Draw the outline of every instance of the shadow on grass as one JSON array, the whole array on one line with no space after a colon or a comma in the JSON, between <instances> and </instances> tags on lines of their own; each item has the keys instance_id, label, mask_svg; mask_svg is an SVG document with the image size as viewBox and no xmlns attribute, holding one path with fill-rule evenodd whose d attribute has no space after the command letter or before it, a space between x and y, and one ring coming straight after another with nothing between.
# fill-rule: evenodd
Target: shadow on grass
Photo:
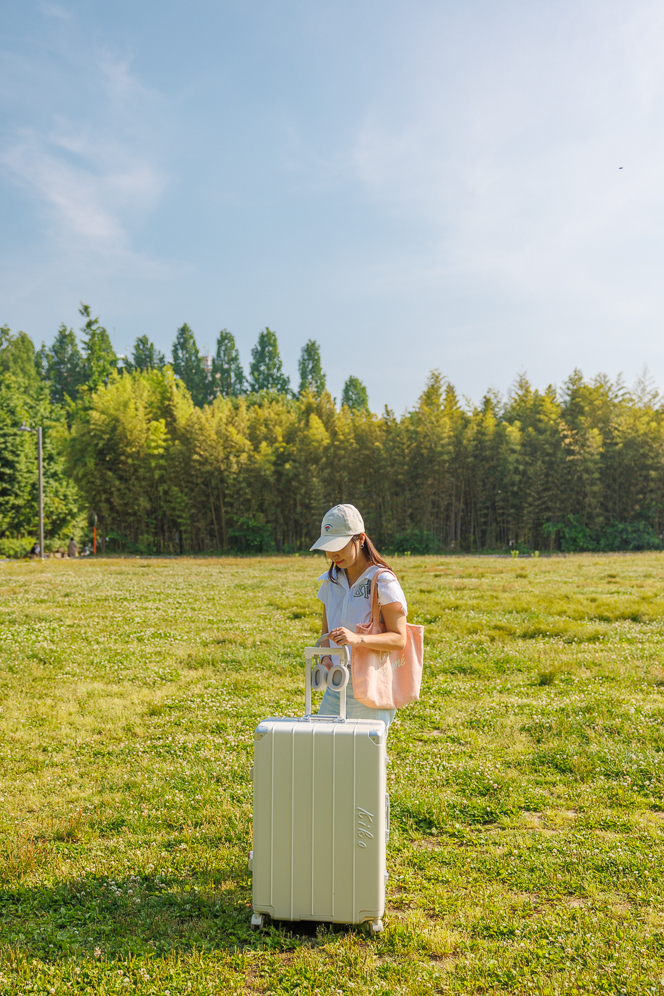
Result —
<instances>
[{"instance_id":1,"label":"shadow on grass","mask_svg":"<svg viewBox=\"0 0 664 996\"><path fill-rule=\"evenodd\" d=\"M251 929L251 905L250 882L243 872L215 886L197 887L190 878L150 876L146 875L112 879L90 877L53 886L0 886L0 948L9 948L28 957L51 961L61 958L103 958L107 960L124 959L137 956L162 956L198 951L233 952L244 949L284 951L314 942L322 925L315 922L268 921L266 929L258 931ZM363 928L326 924L325 931L359 930Z\"/></svg>"},{"instance_id":2,"label":"shadow on grass","mask_svg":"<svg viewBox=\"0 0 664 996\"><path fill-rule=\"evenodd\" d=\"M250 887L245 874L230 878L215 886L198 887L187 877L148 875L111 879L91 877L55 885L0 886L0 946L8 946L30 957L49 959L66 956L117 958L138 955L157 955L191 950L234 951L244 948L284 947L279 931L271 929L259 934L250 928L251 908Z\"/></svg>"}]
</instances>

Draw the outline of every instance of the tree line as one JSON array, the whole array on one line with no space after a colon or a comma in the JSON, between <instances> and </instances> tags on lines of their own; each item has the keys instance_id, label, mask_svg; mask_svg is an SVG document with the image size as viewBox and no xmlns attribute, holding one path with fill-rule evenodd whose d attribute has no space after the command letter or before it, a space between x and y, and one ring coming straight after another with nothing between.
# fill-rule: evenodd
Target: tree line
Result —
<instances>
[{"instance_id":1,"label":"tree line","mask_svg":"<svg viewBox=\"0 0 664 996\"><path fill-rule=\"evenodd\" d=\"M268 328L261 331L251 353L249 375L245 374L234 337L227 329L221 330L217 338L215 352L211 357L201 355L192 328L185 322L177 331L172 347L172 357L166 358L145 335L137 337L131 356L117 356L107 331L96 317L92 319L89 306L82 304L79 312L86 321L81 330L81 347L74 329L61 325L50 348L43 345L34 358L40 375L48 383L53 402L74 401L105 383L114 371L134 372L161 369L168 365L187 388L195 405L201 407L212 402L217 396L230 397L270 392L292 397L301 396L309 389L320 396L326 389L326 378L322 368L319 343L311 339L303 346L298 364L299 386L296 394L291 388L290 379L284 372L276 334ZM351 374L344 385L341 402L351 407L368 407L368 395L363 384ZM3 327L4 335L10 337L10 329ZM26 340L25 332L18 335Z\"/></svg>"},{"instance_id":2,"label":"tree line","mask_svg":"<svg viewBox=\"0 0 664 996\"><path fill-rule=\"evenodd\" d=\"M438 371L431 372L416 406L399 417L387 408L380 414L371 413L365 386L349 376L338 404L327 390L318 343L309 339L299 357L299 389L294 392L283 370L276 333L267 328L260 333L245 374L232 333L220 331L213 357L201 357L192 331L186 323L177 332L169 362L145 336L137 338L131 357L117 358L104 326L83 305L80 337L62 325L51 346L36 349L27 335L0 328L0 552L9 552L36 532L36 467L32 434L17 432L21 422L44 425L46 531L52 544L71 531L83 540L89 511L97 514L107 549L131 552L292 552L306 549L317 535L321 517L332 504L348 500L362 509L370 533L381 548L398 552L659 549L664 528L664 401L645 378L632 389L601 374L589 382L575 370L560 388L534 389L522 375L506 398L491 390L476 404L463 399Z\"/></svg>"}]
</instances>

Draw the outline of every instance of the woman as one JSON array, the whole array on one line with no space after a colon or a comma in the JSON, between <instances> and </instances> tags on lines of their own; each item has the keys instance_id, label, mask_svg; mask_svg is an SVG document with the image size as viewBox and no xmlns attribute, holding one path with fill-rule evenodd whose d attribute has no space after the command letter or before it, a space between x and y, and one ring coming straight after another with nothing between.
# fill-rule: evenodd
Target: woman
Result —
<instances>
[{"instance_id":1,"label":"woman","mask_svg":"<svg viewBox=\"0 0 664 996\"><path fill-rule=\"evenodd\" d=\"M317 596L324 604L322 633L330 636L323 642L323 646L364 646L377 651L403 650L406 645L407 603L401 586L366 534L361 513L351 504L341 504L330 509L323 518L320 537L310 550L324 550L332 562L329 571L320 576L322 583ZM348 719L382 719L388 728L397 711L370 708L354 698L351 678L346 689L346 706ZM371 614L371 583L375 574L382 571L378 580L378 599L386 632L379 634L357 634L357 625L369 623ZM327 687L318 715L339 715L339 692ZM333 663L330 655L321 659L329 667Z\"/></svg>"}]
</instances>

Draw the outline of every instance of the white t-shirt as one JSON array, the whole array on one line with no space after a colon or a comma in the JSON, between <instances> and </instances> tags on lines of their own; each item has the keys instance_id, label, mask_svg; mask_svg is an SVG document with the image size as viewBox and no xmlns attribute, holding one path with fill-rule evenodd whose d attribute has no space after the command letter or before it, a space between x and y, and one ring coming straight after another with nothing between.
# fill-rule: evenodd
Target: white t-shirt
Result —
<instances>
[{"instance_id":1,"label":"white t-shirt","mask_svg":"<svg viewBox=\"0 0 664 996\"><path fill-rule=\"evenodd\" d=\"M400 602L406 615L408 610L406 599L400 584L393 574L380 566L370 566L355 582L350 588L344 571L333 570L337 583L330 581L327 571L319 577L322 583L317 595L325 606L329 631L342 625L354 633L358 624L369 624L371 616L371 581L376 572L382 572L378 580L378 605Z\"/></svg>"}]
</instances>

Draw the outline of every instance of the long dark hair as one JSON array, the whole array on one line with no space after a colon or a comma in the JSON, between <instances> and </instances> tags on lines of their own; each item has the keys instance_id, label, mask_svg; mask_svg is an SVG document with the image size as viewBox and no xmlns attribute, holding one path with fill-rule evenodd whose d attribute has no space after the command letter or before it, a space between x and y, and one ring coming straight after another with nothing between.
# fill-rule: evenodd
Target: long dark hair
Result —
<instances>
[{"instance_id":1,"label":"long dark hair","mask_svg":"<svg viewBox=\"0 0 664 996\"><path fill-rule=\"evenodd\" d=\"M376 548L365 532L365 538L361 545L361 549L367 558L367 567L372 566L380 566L392 570L389 564L381 557ZM333 575L333 571L337 568L332 562L328 571L328 578L333 583L338 583L336 579ZM360 540L361 533L351 537L351 541L356 542Z\"/></svg>"}]
</instances>

